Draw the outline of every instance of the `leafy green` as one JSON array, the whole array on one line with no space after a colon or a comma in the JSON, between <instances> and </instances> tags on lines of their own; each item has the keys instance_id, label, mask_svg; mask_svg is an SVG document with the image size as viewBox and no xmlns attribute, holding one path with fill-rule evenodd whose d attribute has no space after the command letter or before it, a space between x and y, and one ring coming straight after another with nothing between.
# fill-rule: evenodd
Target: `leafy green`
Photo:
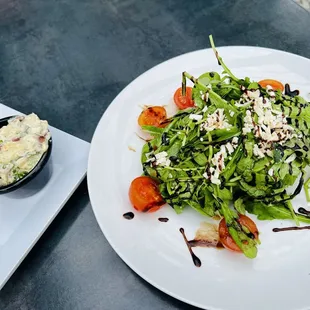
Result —
<instances>
[{"instance_id":1,"label":"leafy green","mask_svg":"<svg viewBox=\"0 0 310 310\"><path fill-rule=\"evenodd\" d=\"M305 215L295 214L293 217L291 210L284 205L286 204L265 204L262 202L258 202L248 201L246 204L246 209L249 213L254 214L256 215L259 220L269 220L278 219L291 220L295 220L295 216L300 222L309 223L310 223L310 217L304 216Z\"/></svg>"},{"instance_id":2,"label":"leafy green","mask_svg":"<svg viewBox=\"0 0 310 310\"><path fill-rule=\"evenodd\" d=\"M302 189L305 166L310 165L310 104L299 96L291 98L279 91L275 91L275 99L271 98L268 90L249 78L239 79L228 68L218 53L211 35L210 42L218 61L224 69L223 75L213 72L206 72L196 78L186 71L182 75L182 84L183 90L188 80L193 82L192 97L196 106L180 111L169 119L169 123L164 129L151 126L141 127L154 138L142 147L141 160L144 174L152 177L158 180L161 194L167 203L179 214L186 208L190 207L204 216L221 215L224 219L232 238L247 257L252 258L256 257L259 240L255 239L247 227L242 226L238 221L239 215L248 212L256 215L261 220L284 219L293 220L298 224L302 222L310 223L310 217L294 213L291 201ZM266 123L254 108L253 100L244 99L248 91L255 92L259 91L260 95L270 103L273 115L285 115L286 120L293 132L290 138L283 140L275 127L270 132L273 138L264 138L253 129L245 130L246 118L252 116L250 126L260 123ZM310 201L310 180L304 184L308 201ZM269 150L262 155L258 151L260 143ZM292 194L288 194L287 189L291 186L296 187ZM166 157L164 161L158 158Z\"/></svg>"}]
</instances>

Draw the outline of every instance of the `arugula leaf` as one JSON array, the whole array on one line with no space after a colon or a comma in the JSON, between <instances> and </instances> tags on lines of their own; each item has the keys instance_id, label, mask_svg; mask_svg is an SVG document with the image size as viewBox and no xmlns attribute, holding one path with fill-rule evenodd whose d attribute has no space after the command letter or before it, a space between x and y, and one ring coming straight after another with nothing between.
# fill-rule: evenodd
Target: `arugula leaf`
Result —
<instances>
[{"instance_id":1,"label":"arugula leaf","mask_svg":"<svg viewBox=\"0 0 310 310\"><path fill-rule=\"evenodd\" d=\"M162 134L164 131L164 129L163 128L159 128L154 126L148 126L145 125L141 126L143 130L151 134L155 137L155 136L162 135Z\"/></svg>"},{"instance_id":2,"label":"arugula leaf","mask_svg":"<svg viewBox=\"0 0 310 310\"><path fill-rule=\"evenodd\" d=\"M245 212L245 205L242 197L238 198L234 203L234 207L238 213L243 214L244 216Z\"/></svg>"},{"instance_id":3,"label":"arugula leaf","mask_svg":"<svg viewBox=\"0 0 310 310\"><path fill-rule=\"evenodd\" d=\"M294 220L291 210L288 209L285 205L286 204L269 204L269 205L262 203L264 202L259 202L247 201L245 205L246 209L249 213L257 215L257 218L260 220L286 219L290 220ZM295 213L296 218L301 222L308 223L310 223L310 217L308 217L298 214Z\"/></svg>"}]
</instances>

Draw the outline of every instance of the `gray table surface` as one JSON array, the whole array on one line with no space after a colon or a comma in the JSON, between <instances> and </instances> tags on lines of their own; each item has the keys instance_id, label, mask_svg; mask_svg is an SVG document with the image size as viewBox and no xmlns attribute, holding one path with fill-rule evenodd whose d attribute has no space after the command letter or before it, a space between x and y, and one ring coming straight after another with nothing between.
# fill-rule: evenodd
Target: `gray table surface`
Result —
<instances>
[{"instance_id":1,"label":"gray table surface","mask_svg":"<svg viewBox=\"0 0 310 310\"><path fill-rule=\"evenodd\" d=\"M290 0L194 0L190 1L172 0L157 1L137 0L32 0L25 1L12 0L0 0L0 102L26 113L35 112L55 126L90 142L95 126L102 114L113 99L129 82L149 68L167 59L180 54L209 46L207 35L212 32L218 45L243 45L262 46L289 51L310 58L310 14ZM106 241L97 224L90 205L86 182L84 181L0 293L0 309L154 309L195 309L166 295L145 282L125 265Z\"/></svg>"}]
</instances>

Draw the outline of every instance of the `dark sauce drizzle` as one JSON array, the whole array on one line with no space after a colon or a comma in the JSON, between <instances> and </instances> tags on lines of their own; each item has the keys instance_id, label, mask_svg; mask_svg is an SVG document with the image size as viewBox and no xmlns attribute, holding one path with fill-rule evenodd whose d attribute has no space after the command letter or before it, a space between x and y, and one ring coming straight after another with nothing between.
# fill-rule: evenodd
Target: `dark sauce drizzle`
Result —
<instances>
[{"instance_id":1,"label":"dark sauce drizzle","mask_svg":"<svg viewBox=\"0 0 310 310\"><path fill-rule=\"evenodd\" d=\"M290 88L290 85L289 84L285 84L285 95L287 95L291 97L294 97L299 95L299 90L294 90L293 92Z\"/></svg>"},{"instance_id":2,"label":"dark sauce drizzle","mask_svg":"<svg viewBox=\"0 0 310 310\"><path fill-rule=\"evenodd\" d=\"M180 228L179 230L181 233L187 246L192 258L193 262L196 267L201 267L201 260L193 253L192 246L189 242L186 236L183 228Z\"/></svg>"},{"instance_id":3,"label":"dark sauce drizzle","mask_svg":"<svg viewBox=\"0 0 310 310\"><path fill-rule=\"evenodd\" d=\"M309 211L304 208L300 207L298 210L299 213L304 214L302 215L310 216L310 211Z\"/></svg>"},{"instance_id":4,"label":"dark sauce drizzle","mask_svg":"<svg viewBox=\"0 0 310 310\"><path fill-rule=\"evenodd\" d=\"M225 248L224 247L221 242L218 242L216 245L212 242L211 242L204 240L197 240L196 239L188 241L191 247L215 247L219 249Z\"/></svg>"},{"instance_id":5,"label":"dark sauce drizzle","mask_svg":"<svg viewBox=\"0 0 310 310\"><path fill-rule=\"evenodd\" d=\"M134 218L134 213L132 212L126 212L128 213L124 213L123 216L125 219L130 220Z\"/></svg>"},{"instance_id":6,"label":"dark sauce drizzle","mask_svg":"<svg viewBox=\"0 0 310 310\"><path fill-rule=\"evenodd\" d=\"M167 218L158 218L158 221L163 222L167 222L170 220Z\"/></svg>"},{"instance_id":7,"label":"dark sauce drizzle","mask_svg":"<svg viewBox=\"0 0 310 310\"><path fill-rule=\"evenodd\" d=\"M272 231L275 232L291 231L296 230L310 230L310 226L298 227L293 226L293 227L276 228L275 229L274 227Z\"/></svg>"}]
</instances>

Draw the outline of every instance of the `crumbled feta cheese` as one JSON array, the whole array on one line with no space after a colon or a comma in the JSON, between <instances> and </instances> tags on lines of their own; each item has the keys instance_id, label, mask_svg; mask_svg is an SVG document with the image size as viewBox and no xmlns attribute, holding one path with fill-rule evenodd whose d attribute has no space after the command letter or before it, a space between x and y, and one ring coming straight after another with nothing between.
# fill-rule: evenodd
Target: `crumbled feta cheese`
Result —
<instances>
[{"instance_id":1,"label":"crumbled feta cheese","mask_svg":"<svg viewBox=\"0 0 310 310\"><path fill-rule=\"evenodd\" d=\"M227 158L228 154L232 154L237 146L236 144L232 144L229 142L226 144L224 144L220 146L220 150L215 154L211 160L211 162L213 166L207 169L207 170L203 175L207 180L211 180L209 181L214 184L219 185L221 184L220 177L219 179L220 174L225 168L225 159Z\"/></svg>"},{"instance_id":2,"label":"crumbled feta cheese","mask_svg":"<svg viewBox=\"0 0 310 310\"><path fill-rule=\"evenodd\" d=\"M202 115L194 114L190 114L189 117L189 119L196 120L196 121L200 121L203 117Z\"/></svg>"},{"instance_id":3,"label":"crumbled feta cheese","mask_svg":"<svg viewBox=\"0 0 310 310\"><path fill-rule=\"evenodd\" d=\"M146 153L145 155L147 159L146 163L147 162L154 162L156 159L153 153L154 152L148 152L150 153Z\"/></svg>"},{"instance_id":4,"label":"crumbled feta cheese","mask_svg":"<svg viewBox=\"0 0 310 310\"><path fill-rule=\"evenodd\" d=\"M277 142L282 145L287 140L297 136L293 127L287 124L287 120L281 111L274 110L272 106L273 98L262 97L259 90L251 91L246 89L240 100L235 104L247 108L242 131L244 135L251 132L254 128L254 134L258 141L253 150L255 156L264 157L265 155L272 156L272 150L271 152L272 142ZM266 86L269 96L274 98L275 94L271 87ZM257 118L257 123L253 120ZM250 104L246 106L249 102Z\"/></svg>"},{"instance_id":5,"label":"crumbled feta cheese","mask_svg":"<svg viewBox=\"0 0 310 310\"><path fill-rule=\"evenodd\" d=\"M264 154L258 146L259 145L255 144L253 150L254 155L258 157L263 158L265 155Z\"/></svg>"},{"instance_id":6,"label":"crumbled feta cheese","mask_svg":"<svg viewBox=\"0 0 310 310\"><path fill-rule=\"evenodd\" d=\"M272 177L274 174L274 169L270 168L268 171L268 175Z\"/></svg>"},{"instance_id":7,"label":"crumbled feta cheese","mask_svg":"<svg viewBox=\"0 0 310 310\"><path fill-rule=\"evenodd\" d=\"M274 97L275 97L275 93L272 87L273 86L267 85L267 87L266 88L269 95L269 96Z\"/></svg>"},{"instance_id":8,"label":"crumbled feta cheese","mask_svg":"<svg viewBox=\"0 0 310 310\"><path fill-rule=\"evenodd\" d=\"M246 116L244 118L244 126L242 130L244 135L251 132L253 128L254 128L253 123L252 115L250 110L247 110L246 112Z\"/></svg>"},{"instance_id":9,"label":"crumbled feta cheese","mask_svg":"<svg viewBox=\"0 0 310 310\"><path fill-rule=\"evenodd\" d=\"M162 152L155 154L155 158L158 159L159 159L167 157L167 155L168 155L166 151L162 151Z\"/></svg>"},{"instance_id":10,"label":"crumbled feta cheese","mask_svg":"<svg viewBox=\"0 0 310 310\"><path fill-rule=\"evenodd\" d=\"M245 95L249 97L251 99L258 100L256 99L260 98L260 92L258 88L257 90L251 91L247 91L247 93Z\"/></svg>"},{"instance_id":11,"label":"crumbled feta cheese","mask_svg":"<svg viewBox=\"0 0 310 310\"><path fill-rule=\"evenodd\" d=\"M232 154L234 152L234 148L232 144L230 143L228 143L225 145L229 154Z\"/></svg>"},{"instance_id":12,"label":"crumbled feta cheese","mask_svg":"<svg viewBox=\"0 0 310 310\"><path fill-rule=\"evenodd\" d=\"M204 174L203 172L203 177L208 180L209 180L209 177L206 171Z\"/></svg>"},{"instance_id":13,"label":"crumbled feta cheese","mask_svg":"<svg viewBox=\"0 0 310 310\"><path fill-rule=\"evenodd\" d=\"M201 137L200 140L201 142L205 140Z\"/></svg>"},{"instance_id":14,"label":"crumbled feta cheese","mask_svg":"<svg viewBox=\"0 0 310 310\"><path fill-rule=\"evenodd\" d=\"M214 175L211 175L210 182L211 180L211 183L218 185L222 184L221 183L220 179L215 177Z\"/></svg>"},{"instance_id":15,"label":"crumbled feta cheese","mask_svg":"<svg viewBox=\"0 0 310 310\"><path fill-rule=\"evenodd\" d=\"M230 113L229 113L231 117L233 117L235 113L234 111L230 111Z\"/></svg>"},{"instance_id":16,"label":"crumbled feta cheese","mask_svg":"<svg viewBox=\"0 0 310 310\"><path fill-rule=\"evenodd\" d=\"M232 142L232 144L238 144L239 139L237 138L239 137L233 137Z\"/></svg>"},{"instance_id":17,"label":"crumbled feta cheese","mask_svg":"<svg viewBox=\"0 0 310 310\"><path fill-rule=\"evenodd\" d=\"M285 161L285 163L289 163L293 162L296 158L296 154L294 153L288 157Z\"/></svg>"},{"instance_id":18,"label":"crumbled feta cheese","mask_svg":"<svg viewBox=\"0 0 310 310\"><path fill-rule=\"evenodd\" d=\"M201 130L211 131L215 129L228 129L232 127L228 122L226 116L224 112L224 109L218 109L213 113L208 115L206 122L205 121L202 125L201 123Z\"/></svg>"},{"instance_id":19,"label":"crumbled feta cheese","mask_svg":"<svg viewBox=\"0 0 310 310\"><path fill-rule=\"evenodd\" d=\"M155 154L155 165L162 166L170 166L171 162L169 158L168 157L168 153L164 151L162 152L161 152L157 154Z\"/></svg>"},{"instance_id":20,"label":"crumbled feta cheese","mask_svg":"<svg viewBox=\"0 0 310 310\"><path fill-rule=\"evenodd\" d=\"M205 106L202 110L203 114L204 113L208 110L208 106Z\"/></svg>"},{"instance_id":21,"label":"crumbled feta cheese","mask_svg":"<svg viewBox=\"0 0 310 310\"><path fill-rule=\"evenodd\" d=\"M202 92L201 97L202 100L207 102L209 98L209 93L203 93Z\"/></svg>"}]
</instances>

